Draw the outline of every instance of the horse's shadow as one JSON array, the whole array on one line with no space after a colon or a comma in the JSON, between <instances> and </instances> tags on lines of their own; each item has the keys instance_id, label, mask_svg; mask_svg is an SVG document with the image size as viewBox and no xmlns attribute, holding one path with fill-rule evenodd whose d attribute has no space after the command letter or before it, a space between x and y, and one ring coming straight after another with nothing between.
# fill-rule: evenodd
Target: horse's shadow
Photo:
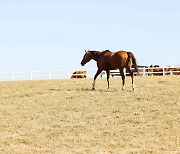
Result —
<instances>
[{"instance_id":1,"label":"horse's shadow","mask_svg":"<svg viewBox=\"0 0 180 154\"><path fill-rule=\"evenodd\" d=\"M109 89L111 90L103 89L97 89L93 90L90 88L79 88L77 89L76 90L76 91L89 92L118 92L118 90L116 89Z\"/></svg>"},{"instance_id":2,"label":"horse's shadow","mask_svg":"<svg viewBox=\"0 0 180 154\"><path fill-rule=\"evenodd\" d=\"M61 89L58 89L53 88L49 89L49 91L61 91Z\"/></svg>"},{"instance_id":3,"label":"horse's shadow","mask_svg":"<svg viewBox=\"0 0 180 154\"><path fill-rule=\"evenodd\" d=\"M76 91L88 92L92 90L89 88L77 88Z\"/></svg>"}]
</instances>

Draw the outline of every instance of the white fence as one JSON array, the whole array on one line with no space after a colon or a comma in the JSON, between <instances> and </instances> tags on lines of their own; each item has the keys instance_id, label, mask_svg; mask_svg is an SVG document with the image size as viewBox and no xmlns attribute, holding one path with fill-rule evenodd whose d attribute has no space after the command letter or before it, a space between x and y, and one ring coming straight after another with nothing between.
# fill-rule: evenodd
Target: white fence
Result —
<instances>
[{"instance_id":1,"label":"white fence","mask_svg":"<svg viewBox=\"0 0 180 154\"><path fill-rule=\"evenodd\" d=\"M13 81L30 80L39 80L62 79L67 79L71 78L72 75L74 71L72 70L51 70L47 71L35 71L19 72L14 72L4 73L0 73L0 81ZM90 70L87 70L87 77L89 78L93 77L96 71L97 70L90 69L92 70L88 69Z\"/></svg>"},{"instance_id":2,"label":"white fence","mask_svg":"<svg viewBox=\"0 0 180 154\"><path fill-rule=\"evenodd\" d=\"M20 72L1 73L0 74L0 81L10 81L27 80L38 80L57 79L70 79L74 71L72 70L50 70L48 71L38 71ZM163 75L175 75L180 74L180 67L171 67L153 68L147 68L143 67L145 68L139 68L140 74L140 75L144 76ZM85 71L87 71L87 78L91 78L95 76L96 71L95 69L90 69ZM114 76L120 76L119 72L120 71L117 70L113 71ZM103 72L98 76L101 77L105 77L107 73ZM125 71L125 75L128 75L129 73ZM80 73L79 75L81 75Z\"/></svg>"}]
</instances>

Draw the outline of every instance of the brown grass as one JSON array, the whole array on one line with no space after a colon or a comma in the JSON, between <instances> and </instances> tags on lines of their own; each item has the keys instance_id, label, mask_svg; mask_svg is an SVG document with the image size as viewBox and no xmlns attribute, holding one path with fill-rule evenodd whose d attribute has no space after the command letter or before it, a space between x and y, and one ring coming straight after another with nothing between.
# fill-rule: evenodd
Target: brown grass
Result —
<instances>
[{"instance_id":1,"label":"brown grass","mask_svg":"<svg viewBox=\"0 0 180 154\"><path fill-rule=\"evenodd\" d=\"M126 79L126 91L121 91L121 78L111 78L110 81L111 88L110 92L106 92L107 84L105 79L97 79L96 91L90 91L92 79L68 80L38 81L8 82L0 82L0 89L0 153L81 153L169 153L180 153L180 76L167 76L163 77L135 77L136 91L132 91L129 77Z\"/></svg>"}]
</instances>

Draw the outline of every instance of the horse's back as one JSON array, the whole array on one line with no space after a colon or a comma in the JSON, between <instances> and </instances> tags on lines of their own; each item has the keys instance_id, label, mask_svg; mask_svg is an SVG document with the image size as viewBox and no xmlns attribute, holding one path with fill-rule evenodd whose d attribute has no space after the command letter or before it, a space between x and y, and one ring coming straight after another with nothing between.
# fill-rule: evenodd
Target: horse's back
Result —
<instances>
[{"instance_id":1,"label":"horse's back","mask_svg":"<svg viewBox=\"0 0 180 154\"><path fill-rule=\"evenodd\" d=\"M103 66L103 68L110 70L118 69L122 66L124 66L127 62L128 55L126 51L118 51L116 52L107 51L103 52L103 57L102 55L101 63Z\"/></svg>"},{"instance_id":2,"label":"horse's back","mask_svg":"<svg viewBox=\"0 0 180 154\"><path fill-rule=\"evenodd\" d=\"M122 50L120 51L115 52L115 55L122 57L127 56L127 51Z\"/></svg>"},{"instance_id":3,"label":"horse's back","mask_svg":"<svg viewBox=\"0 0 180 154\"><path fill-rule=\"evenodd\" d=\"M128 55L126 51L116 51L118 52L114 52L111 57L112 57L113 60L119 60L117 61L122 60L124 59L125 61L128 57Z\"/></svg>"}]
</instances>

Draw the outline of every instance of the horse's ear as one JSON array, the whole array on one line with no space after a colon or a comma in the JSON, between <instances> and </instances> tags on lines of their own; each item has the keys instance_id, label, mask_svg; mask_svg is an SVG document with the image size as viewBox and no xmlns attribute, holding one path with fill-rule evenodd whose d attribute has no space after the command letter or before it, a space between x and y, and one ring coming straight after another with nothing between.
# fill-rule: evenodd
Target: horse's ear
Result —
<instances>
[{"instance_id":1,"label":"horse's ear","mask_svg":"<svg viewBox=\"0 0 180 154\"><path fill-rule=\"evenodd\" d=\"M86 54L86 49L85 52Z\"/></svg>"}]
</instances>

